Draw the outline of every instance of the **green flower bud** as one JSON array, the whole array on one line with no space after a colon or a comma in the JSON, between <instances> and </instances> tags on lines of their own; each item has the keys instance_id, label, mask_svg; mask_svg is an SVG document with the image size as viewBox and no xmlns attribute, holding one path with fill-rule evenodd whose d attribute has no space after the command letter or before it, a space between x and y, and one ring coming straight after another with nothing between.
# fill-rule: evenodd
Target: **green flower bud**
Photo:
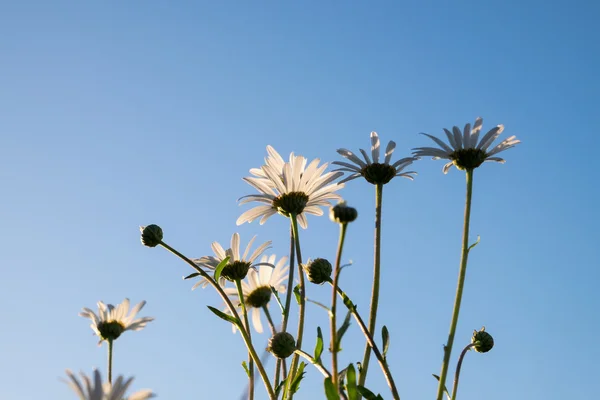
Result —
<instances>
[{"instance_id":1,"label":"green flower bud","mask_svg":"<svg viewBox=\"0 0 600 400\"><path fill-rule=\"evenodd\" d=\"M340 224L345 224L354 221L357 217L357 211L355 208L347 206L345 201L342 201L335 206L330 209L330 217L331 221Z\"/></svg>"},{"instance_id":2,"label":"green flower bud","mask_svg":"<svg viewBox=\"0 0 600 400\"><path fill-rule=\"evenodd\" d=\"M328 260L322 258L318 258L304 265L304 269L307 275L308 279L311 283L322 284L331 280L332 266Z\"/></svg>"},{"instance_id":3,"label":"green flower bud","mask_svg":"<svg viewBox=\"0 0 600 400\"><path fill-rule=\"evenodd\" d=\"M485 327L481 327L483 328L479 331L475 330L472 337L471 342L474 346L475 351L482 353L488 352L493 348L494 344L494 339L489 333L485 332Z\"/></svg>"},{"instance_id":4,"label":"green flower bud","mask_svg":"<svg viewBox=\"0 0 600 400\"><path fill-rule=\"evenodd\" d=\"M152 224L144 227L140 227L141 235L141 240L142 244L148 247L155 247L160 244L163 238L163 231L158 225Z\"/></svg>"},{"instance_id":5,"label":"green flower bud","mask_svg":"<svg viewBox=\"0 0 600 400\"><path fill-rule=\"evenodd\" d=\"M269 340L268 349L276 358L284 359L288 357L293 354L296 349L296 345L294 337L290 333L286 332L280 332L273 335Z\"/></svg>"},{"instance_id":6,"label":"green flower bud","mask_svg":"<svg viewBox=\"0 0 600 400\"><path fill-rule=\"evenodd\" d=\"M234 261L228 264L222 269L221 276L230 281L233 282L244 279L248 272L251 265L249 262L239 261Z\"/></svg>"}]
</instances>

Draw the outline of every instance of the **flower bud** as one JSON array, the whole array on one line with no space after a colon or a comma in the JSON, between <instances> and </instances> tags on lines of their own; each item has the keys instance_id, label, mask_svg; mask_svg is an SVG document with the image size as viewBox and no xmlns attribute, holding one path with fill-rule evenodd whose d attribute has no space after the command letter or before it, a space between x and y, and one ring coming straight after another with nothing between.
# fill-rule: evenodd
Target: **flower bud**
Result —
<instances>
[{"instance_id":1,"label":"flower bud","mask_svg":"<svg viewBox=\"0 0 600 400\"><path fill-rule=\"evenodd\" d=\"M269 339L268 349L272 354L278 358L283 359L288 357L293 354L296 349L296 345L294 337L290 333L286 332L278 332Z\"/></svg>"},{"instance_id":2,"label":"flower bud","mask_svg":"<svg viewBox=\"0 0 600 400\"><path fill-rule=\"evenodd\" d=\"M481 327L483 328L479 331L474 331L471 341L471 343L475 345L474 347L475 351L482 353L488 352L493 348L494 344L494 339L489 333L485 332L485 327Z\"/></svg>"},{"instance_id":3,"label":"flower bud","mask_svg":"<svg viewBox=\"0 0 600 400\"><path fill-rule=\"evenodd\" d=\"M309 282L317 284L322 284L331 280L332 266L328 260L322 258L318 258L304 265L304 269L307 275Z\"/></svg>"},{"instance_id":4,"label":"flower bud","mask_svg":"<svg viewBox=\"0 0 600 400\"><path fill-rule=\"evenodd\" d=\"M355 208L347 206L345 201L342 201L335 206L330 209L330 217L331 221L341 224L345 224L354 221L357 217L357 211Z\"/></svg>"},{"instance_id":5,"label":"flower bud","mask_svg":"<svg viewBox=\"0 0 600 400\"><path fill-rule=\"evenodd\" d=\"M141 240L142 244L148 247L155 247L160 244L163 238L163 231L158 225L152 224L144 227L140 227L141 235Z\"/></svg>"}]
</instances>

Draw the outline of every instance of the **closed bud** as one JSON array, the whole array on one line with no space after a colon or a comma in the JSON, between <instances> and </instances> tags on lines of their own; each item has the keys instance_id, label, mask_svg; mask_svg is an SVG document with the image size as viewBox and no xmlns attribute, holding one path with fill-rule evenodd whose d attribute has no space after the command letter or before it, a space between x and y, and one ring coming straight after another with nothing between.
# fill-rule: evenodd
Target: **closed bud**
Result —
<instances>
[{"instance_id":1,"label":"closed bud","mask_svg":"<svg viewBox=\"0 0 600 400\"><path fill-rule=\"evenodd\" d=\"M357 218L357 211L355 208L347 206L345 201L339 203L335 206L330 209L330 217L331 221L341 224L346 224L353 221Z\"/></svg>"},{"instance_id":2,"label":"closed bud","mask_svg":"<svg viewBox=\"0 0 600 400\"><path fill-rule=\"evenodd\" d=\"M296 349L296 345L294 337L290 333L286 332L279 332L272 336L269 340L268 350L275 356L280 359L284 359L288 357L293 354Z\"/></svg>"},{"instance_id":3,"label":"closed bud","mask_svg":"<svg viewBox=\"0 0 600 400\"><path fill-rule=\"evenodd\" d=\"M493 348L494 344L494 340L492 336L487 332L485 332L485 327L481 327L483 328L479 331L475 330L472 337L471 342L474 346L475 351L482 353L488 352Z\"/></svg>"},{"instance_id":4,"label":"closed bud","mask_svg":"<svg viewBox=\"0 0 600 400\"><path fill-rule=\"evenodd\" d=\"M331 280L332 266L328 260L322 258L318 258L304 265L304 269L307 275L309 282L317 284L322 284Z\"/></svg>"},{"instance_id":5,"label":"closed bud","mask_svg":"<svg viewBox=\"0 0 600 400\"><path fill-rule=\"evenodd\" d=\"M161 243L163 238L163 231L158 225L152 224L144 227L140 227L141 235L141 240L142 244L148 247L155 247Z\"/></svg>"}]
</instances>

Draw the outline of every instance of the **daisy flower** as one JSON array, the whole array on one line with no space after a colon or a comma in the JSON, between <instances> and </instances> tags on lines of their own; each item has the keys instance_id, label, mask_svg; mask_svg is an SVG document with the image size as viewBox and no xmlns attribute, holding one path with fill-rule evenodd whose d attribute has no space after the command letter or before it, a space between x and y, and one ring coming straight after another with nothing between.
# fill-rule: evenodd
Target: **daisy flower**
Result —
<instances>
[{"instance_id":1,"label":"daisy flower","mask_svg":"<svg viewBox=\"0 0 600 400\"><path fill-rule=\"evenodd\" d=\"M478 117L472 129L470 123L466 124L462 132L459 127L454 126L451 133L448 129L444 129L449 145L434 136L425 133L421 133L432 139L441 148L425 147L421 147L413 149L413 153L417 156L431 156L435 159L446 159L451 161L442 167L445 175L453 164L459 169L464 170L478 168L483 162L490 161L505 163L504 159L495 156L495 155L520 143L516 136L512 136L506 139L490 150L488 150L497 137L501 134L504 129L504 125L499 125L489 131L478 141L483 121L481 117Z\"/></svg>"},{"instance_id":2,"label":"daisy flower","mask_svg":"<svg viewBox=\"0 0 600 400\"><path fill-rule=\"evenodd\" d=\"M413 171L402 171L408 166L418 159L418 157L407 157L390 164L392 154L397 144L393 141L389 141L385 151L383 162L380 162L380 141L376 132L371 132L371 160L365 150L359 149L364 159L363 162L359 157L349 150L343 148L336 150L339 154L353 163L337 161L333 162L333 164L342 166L335 171L349 172L351 174L344 179L340 183L346 182L363 176L370 184L385 184L395 177L400 176L413 180L413 176L417 173Z\"/></svg>"},{"instance_id":3,"label":"daisy flower","mask_svg":"<svg viewBox=\"0 0 600 400\"><path fill-rule=\"evenodd\" d=\"M334 193L344 186L330 183L341 176L342 172L324 172L328 164L319 165L320 159L315 159L308 164L306 158L290 154L290 162L284 162L274 149L269 146L267 149L270 155L260 170L256 169L250 170L254 177L247 177L243 179L260 192L260 194L244 196L239 199L240 205L252 202L257 202L262 204L244 212L237 220L237 226L260 218L261 225L271 216L278 213L288 217L295 214L301 227L307 228L306 214L323 215L322 206L329 207L332 200L339 200L340 196Z\"/></svg>"},{"instance_id":4,"label":"daisy flower","mask_svg":"<svg viewBox=\"0 0 600 400\"><path fill-rule=\"evenodd\" d=\"M83 308L83 311L79 313L79 316L91 319L91 328L100 339L99 346L103 340L115 340L124 332L128 330L135 331L143 329L149 322L155 319L151 317L146 317L135 319L136 315L144 306L146 302L143 301L134 306L129 314L130 301L126 298L123 302L115 307L111 304L105 304L101 301L97 302L98 308L98 312L97 316L90 308Z\"/></svg>"},{"instance_id":5,"label":"daisy flower","mask_svg":"<svg viewBox=\"0 0 600 400\"><path fill-rule=\"evenodd\" d=\"M240 258L240 237L238 233L233 233L231 240L231 247L226 250L217 242L213 242L211 246L215 256L205 256L191 260L200 267L211 270L214 270L226 257L230 257L229 261L222 271L218 282L222 287L225 286L227 280L232 281L239 279L244 279L249 270L263 264L262 262L254 264L254 261L271 245L272 241L267 241L260 246L248 257L252 245L257 236L254 236L248 244L242 256ZM207 279L202 278L192 287L192 291L199 286L206 287L208 283Z\"/></svg>"},{"instance_id":6,"label":"daisy flower","mask_svg":"<svg viewBox=\"0 0 600 400\"><path fill-rule=\"evenodd\" d=\"M102 384L100 372L94 369L93 383L89 377L81 372L82 382L67 368L66 373L70 380L68 384L78 396L80 400L143 400L155 397L151 390L146 389L136 392L128 397L124 397L126 392L133 380L132 376L128 380L124 380L123 376L119 376L112 385L108 383Z\"/></svg>"},{"instance_id":7,"label":"daisy flower","mask_svg":"<svg viewBox=\"0 0 600 400\"><path fill-rule=\"evenodd\" d=\"M256 332L263 333L263 326L261 320L261 309L267 305L271 299L272 295L271 286L280 293L285 293L286 288L283 283L287 280L288 276L289 265L287 265L287 257L283 257L276 263L276 256L272 255L268 258L265 254L261 260L261 267L257 270L250 270L247 276L247 283L245 280L241 282L245 305L250 310L252 310L252 323ZM234 299L234 304L237 303L239 309L241 310L238 293L236 288L226 288L225 293ZM235 325L232 331L236 331Z\"/></svg>"}]
</instances>

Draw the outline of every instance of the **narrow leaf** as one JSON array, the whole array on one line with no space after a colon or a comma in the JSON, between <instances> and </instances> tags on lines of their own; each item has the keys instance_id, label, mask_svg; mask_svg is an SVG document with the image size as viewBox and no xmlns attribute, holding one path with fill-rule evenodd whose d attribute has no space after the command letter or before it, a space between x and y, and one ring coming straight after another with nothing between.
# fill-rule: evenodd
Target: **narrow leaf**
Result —
<instances>
[{"instance_id":1,"label":"narrow leaf","mask_svg":"<svg viewBox=\"0 0 600 400\"><path fill-rule=\"evenodd\" d=\"M444 384L444 390L448 398L450 399L450 397L451 397L449 392L446 386ZM432 374L434 378L435 378L439 381L438 382L440 381L440 377L438 375L434 374Z\"/></svg>"},{"instance_id":2,"label":"narrow leaf","mask_svg":"<svg viewBox=\"0 0 600 400\"><path fill-rule=\"evenodd\" d=\"M250 378L250 372L247 364L246 361L243 361L241 364L249 378Z\"/></svg>"},{"instance_id":3,"label":"narrow leaf","mask_svg":"<svg viewBox=\"0 0 600 400\"><path fill-rule=\"evenodd\" d=\"M340 327L337 333L336 343L336 347L335 351L341 351L341 346L340 348L342 338L343 336L346 332L350 325L351 313L351 311L348 311L344 321L342 325Z\"/></svg>"},{"instance_id":4,"label":"narrow leaf","mask_svg":"<svg viewBox=\"0 0 600 400\"><path fill-rule=\"evenodd\" d=\"M209 306L207 306L212 312L220 318L233 324L239 328L241 324L239 320L234 317L223 312L213 307Z\"/></svg>"},{"instance_id":5,"label":"narrow leaf","mask_svg":"<svg viewBox=\"0 0 600 400\"><path fill-rule=\"evenodd\" d=\"M277 386L275 390L275 391L276 398L279 398L279 393L280 393L282 388L285 387L286 381L286 379L283 379ZM284 397L281 398L285 398L285 395Z\"/></svg>"},{"instance_id":6,"label":"narrow leaf","mask_svg":"<svg viewBox=\"0 0 600 400\"><path fill-rule=\"evenodd\" d=\"M296 300L298 305L300 305L301 301L300 286L299 284L295 286L293 291L295 295Z\"/></svg>"},{"instance_id":7,"label":"narrow leaf","mask_svg":"<svg viewBox=\"0 0 600 400\"><path fill-rule=\"evenodd\" d=\"M284 307L279 296L279 292L272 286L270 288L272 293L274 296L281 310L282 314L283 316L284 314Z\"/></svg>"},{"instance_id":8,"label":"narrow leaf","mask_svg":"<svg viewBox=\"0 0 600 400\"><path fill-rule=\"evenodd\" d=\"M339 293L343 300L344 305L350 310L354 310L356 309L356 305L354 305L348 296L344 292L340 290Z\"/></svg>"},{"instance_id":9,"label":"narrow leaf","mask_svg":"<svg viewBox=\"0 0 600 400\"><path fill-rule=\"evenodd\" d=\"M325 305L324 304L317 301L312 300L307 298L306 301L310 302L326 310L330 316L332 315L331 310Z\"/></svg>"},{"instance_id":10,"label":"narrow leaf","mask_svg":"<svg viewBox=\"0 0 600 400\"><path fill-rule=\"evenodd\" d=\"M383 354L384 360L388 351L390 342L389 341L389 333L388 328L384 325L382 328L382 332L383 350Z\"/></svg>"},{"instance_id":11,"label":"narrow leaf","mask_svg":"<svg viewBox=\"0 0 600 400\"><path fill-rule=\"evenodd\" d=\"M356 376L356 372L353 364L352 363L347 367L346 371L347 383L346 388L348 395L348 400L360 400L360 395L357 388Z\"/></svg>"},{"instance_id":12,"label":"narrow leaf","mask_svg":"<svg viewBox=\"0 0 600 400\"><path fill-rule=\"evenodd\" d=\"M230 258L229 256L226 257L220 262L215 269L214 278L217 283L218 285L221 274L222 271L227 264Z\"/></svg>"},{"instance_id":13,"label":"narrow leaf","mask_svg":"<svg viewBox=\"0 0 600 400\"><path fill-rule=\"evenodd\" d=\"M193 273L187 276L183 277L183 281L184 280L190 279L196 277L200 275L200 273L196 272Z\"/></svg>"},{"instance_id":14,"label":"narrow leaf","mask_svg":"<svg viewBox=\"0 0 600 400\"><path fill-rule=\"evenodd\" d=\"M367 400L378 400L376 395L364 386L358 385L357 388L360 394Z\"/></svg>"},{"instance_id":15,"label":"narrow leaf","mask_svg":"<svg viewBox=\"0 0 600 400\"><path fill-rule=\"evenodd\" d=\"M305 374L304 369L307 364L305 362L301 362L299 366L296 374L292 382L290 390L292 395L298 391L300 383L303 378Z\"/></svg>"},{"instance_id":16,"label":"narrow leaf","mask_svg":"<svg viewBox=\"0 0 600 400\"><path fill-rule=\"evenodd\" d=\"M315 363L319 363L323 350L324 345L323 343L323 339L322 332L320 327L317 327L317 339L314 352L314 359L313 359Z\"/></svg>"},{"instance_id":17,"label":"narrow leaf","mask_svg":"<svg viewBox=\"0 0 600 400\"><path fill-rule=\"evenodd\" d=\"M466 251L470 252L470 250L476 246L478 243L479 245L480 239L481 239L479 235L478 236L476 242L475 242L469 246L468 250Z\"/></svg>"},{"instance_id":18,"label":"narrow leaf","mask_svg":"<svg viewBox=\"0 0 600 400\"><path fill-rule=\"evenodd\" d=\"M326 377L328 378L325 378L324 383L325 392L327 400L340 400L340 398L339 394L336 390L334 385L330 377Z\"/></svg>"}]
</instances>

